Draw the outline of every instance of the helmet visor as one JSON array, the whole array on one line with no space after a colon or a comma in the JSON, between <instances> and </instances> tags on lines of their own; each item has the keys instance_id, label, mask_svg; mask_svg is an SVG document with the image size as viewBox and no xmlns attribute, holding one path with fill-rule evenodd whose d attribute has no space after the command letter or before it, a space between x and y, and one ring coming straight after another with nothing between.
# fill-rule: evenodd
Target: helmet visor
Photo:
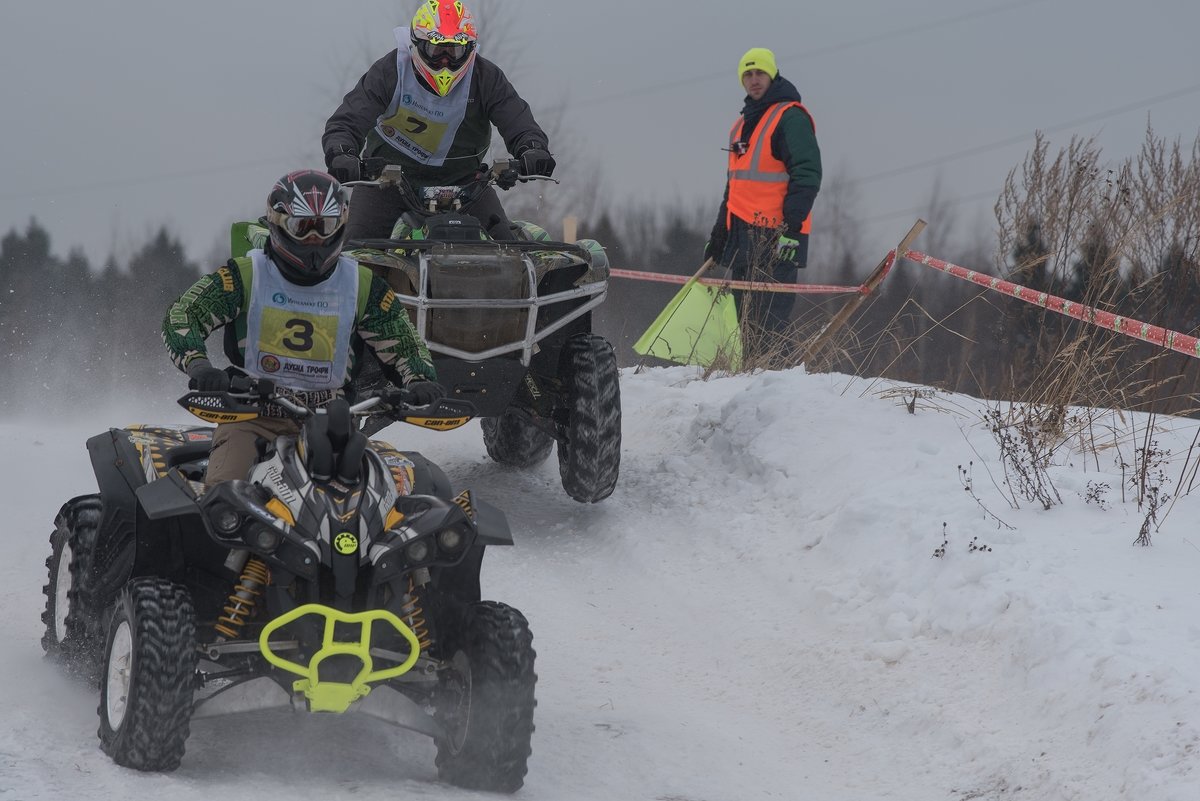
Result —
<instances>
[{"instance_id":1,"label":"helmet visor","mask_svg":"<svg viewBox=\"0 0 1200 801\"><path fill-rule=\"evenodd\" d=\"M268 220L286 231L290 237L298 241L302 241L314 237L321 241L327 240L338 233L342 228L345 221L344 216L293 216L285 211L273 210L268 213Z\"/></svg>"}]
</instances>

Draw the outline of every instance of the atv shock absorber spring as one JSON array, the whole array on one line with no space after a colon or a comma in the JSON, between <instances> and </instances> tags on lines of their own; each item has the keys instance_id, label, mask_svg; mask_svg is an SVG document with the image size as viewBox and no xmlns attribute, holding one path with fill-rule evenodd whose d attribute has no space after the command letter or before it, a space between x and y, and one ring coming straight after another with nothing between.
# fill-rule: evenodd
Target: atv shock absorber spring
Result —
<instances>
[{"instance_id":1,"label":"atv shock absorber spring","mask_svg":"<svg viewBox=\"0 0 1200 801\"><path fill-rule=\"evenodd\" d=\"M415 582L410 575L408 585L407 599L401 607L400 613L414 633L422 650L428 649L432 645L432 641Z\"/></svg>"},{"instance_id":2,"label":"atv shock absorber spring","mask_svg":"<svg viewBox=\"0 0 1200 801\"><path fill-rule=\"evenodd\" d=\"M251 557L245 565L238 584L228 598L227 604L223 607L225 615L219 616L214 628L222 638L236 639L257 604L256 599L263 594L264 589L270 580L270 571L264 562L256 557Z\"/></svg>"}]
</instances>

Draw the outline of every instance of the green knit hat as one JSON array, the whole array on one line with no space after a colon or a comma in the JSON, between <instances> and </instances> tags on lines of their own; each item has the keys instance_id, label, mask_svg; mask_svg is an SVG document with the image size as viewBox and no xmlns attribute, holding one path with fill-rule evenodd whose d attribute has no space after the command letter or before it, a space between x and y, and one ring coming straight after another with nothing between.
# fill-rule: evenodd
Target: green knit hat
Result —
<instances>
[{"instance_id":1,"label":"green knit hat","mask_svg":"<svg viewBox=\"0 0 1200 801\"><path fill-rule=\"evenodd\" d=\"M778 75L778 70L774 53L770 50L765 48L752 48L743 55L739 62L738 73L738 80L740 85L743 76L748 71L758 69L770 75L773 81Z\"/></svg>"}]
</instances>

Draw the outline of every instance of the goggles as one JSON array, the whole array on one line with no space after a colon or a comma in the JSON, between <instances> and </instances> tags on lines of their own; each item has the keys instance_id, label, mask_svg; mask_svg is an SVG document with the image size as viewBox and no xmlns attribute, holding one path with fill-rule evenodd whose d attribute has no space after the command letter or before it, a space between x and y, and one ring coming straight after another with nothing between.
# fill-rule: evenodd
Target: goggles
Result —
<instances>
[{"instance_id":1,"label":"goggles","mask_svg":"<svg viewBox=\"0 0 1200 801\"><path fill-rule=\"evenodd\" d=\"M447 61L446 67L457 68L463 64L473 49L472 44L459 44L447 38L437 43L427 40L419 40L417 44L421 56L428 64L433 65L441 61Z\"/></svg>"},{"instance_id":2,"label":"goggles","mask_svg":"<svg viewBox=\"0 0 1200 801\"><path fill-rule=\"evenodd\" d=\"M343 228L345 221L345 214L334 217L328 216L293 216L285 211L271 210L267 215L269 221L282 228L294 239L300 241L314 236L323 241L327 240L336 234Z\"/></svg>"}]
</instances>

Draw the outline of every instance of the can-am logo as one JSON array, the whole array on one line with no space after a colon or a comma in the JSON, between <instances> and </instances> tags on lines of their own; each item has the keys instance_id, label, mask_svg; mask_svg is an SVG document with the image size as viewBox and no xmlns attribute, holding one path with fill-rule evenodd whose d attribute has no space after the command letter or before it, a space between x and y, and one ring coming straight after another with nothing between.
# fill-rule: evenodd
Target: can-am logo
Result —
<instances>
[{"instance_id":1,"label":"can-am logo","mask_svg":"<svg viewBox=\"0 0 1200 801\"><path fill-rule=\"evenodd\" d=\"M328 308L330 305L328 301L308 301L296 299L289 296L282 292L275 292L272 297L273 303L304 307L319 308Z\"/></svg>"}]
</instances>

